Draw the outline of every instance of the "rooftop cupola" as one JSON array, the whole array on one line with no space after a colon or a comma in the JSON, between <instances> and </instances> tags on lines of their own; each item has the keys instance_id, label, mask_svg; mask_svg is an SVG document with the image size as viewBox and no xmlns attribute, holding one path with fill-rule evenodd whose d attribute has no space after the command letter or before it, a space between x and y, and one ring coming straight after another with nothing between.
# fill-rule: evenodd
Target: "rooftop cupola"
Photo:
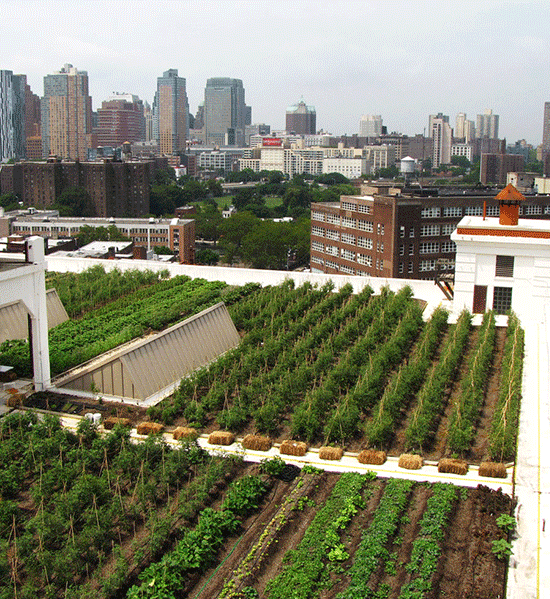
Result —
<instances>
[{"instance_id":1,"label":"rooftop cupola","mask_svg":"<svg viewBox=\"0 0 550 599\"><path fill-rule=\"evenodd\" d=\"M499 224L509 226L517 226L519 218L519 206L522 201L525 201L525 197L511 184L509 184L495 197L499 202Z\"/></svg>"}]
</instances>

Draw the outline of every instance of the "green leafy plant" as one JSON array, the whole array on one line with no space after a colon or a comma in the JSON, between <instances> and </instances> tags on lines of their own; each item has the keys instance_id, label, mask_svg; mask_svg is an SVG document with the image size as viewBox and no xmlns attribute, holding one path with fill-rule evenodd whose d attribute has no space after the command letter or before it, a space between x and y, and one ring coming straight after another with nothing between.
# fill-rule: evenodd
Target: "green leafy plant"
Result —
<instances>
[{"instance_id":1,"label":"green leafy plant","mask_svg":"<svg viewBox=\"0 0 550 599\"><path fill-rule=\"evenodd\" d=\"M507 560L512 554L512 544L505 539L497 539L492 542L492 547L491 552L500 560Z\"/></svg>"}]
</instances>

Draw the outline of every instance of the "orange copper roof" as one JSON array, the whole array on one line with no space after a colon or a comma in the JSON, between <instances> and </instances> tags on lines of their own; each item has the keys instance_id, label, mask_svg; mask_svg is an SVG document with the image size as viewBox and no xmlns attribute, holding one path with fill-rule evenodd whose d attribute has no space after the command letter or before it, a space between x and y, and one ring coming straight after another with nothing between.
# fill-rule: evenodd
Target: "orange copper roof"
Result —
<instances>
[{"instance_id":1,"label":"orange copper roof","mask_svg":"<svg viewBox=\"0 0 550 599\"><path fill-rule=\"evenodd\" d=\"M510 183L494 198L500 201L524 201L526 198Z\"/></svg>"}]
</instances>

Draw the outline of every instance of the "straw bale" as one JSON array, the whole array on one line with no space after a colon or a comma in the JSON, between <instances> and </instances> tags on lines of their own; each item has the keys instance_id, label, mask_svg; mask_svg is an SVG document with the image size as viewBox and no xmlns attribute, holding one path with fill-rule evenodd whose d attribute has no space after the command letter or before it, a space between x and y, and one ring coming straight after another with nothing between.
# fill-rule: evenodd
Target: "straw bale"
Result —
<instances>
[{"instance_id":1,"label":"straw bale","mask_svg":"<svg viewBox=\"0 0 550 599\"><path fill-rule=\"evenodd\" d=\"M468 463L464 460L457 459L451 458L442 458L438 464L438 472L444 473L448 473L460 475L466 475L468 471Z\"/></svg>"},{"instance_id":2,"label":"straw bale","mask_svg":"<svg viewBox=\"0 0 550 599\"><path fill-rule=\"evenodd\" d=\"M24 396L18 393L16 393L11 395L7 398L6 403L7 407L15 408L20 407L23 403Z\"/></svg>"},{"instance_id":3,"label":"straw bale","mask_svg":"<svg viewBox=\"0 0 550 599\"><path fill-rule=\"evenodd\" d=\"M297 456L304 456L307 451L307 443L303 442L291 440L284 440L281 444L279 450L281 454Z\"/></svg>"},{"instance_id":4,"label":"straw bale","mask_svg":"<svg viewBox=\"0 0 550 599\"><path fill-rule=\"evenodd\" d=\"M257 435L248 434L243 438L242 442L242 446L246 449L260 451L267 451L271 449L272 443L271 439L269 437Z\"/></svg>"},{"instance_id":5,"label":"straw bale","mask_svg":"<svg viewBox=\"0 0 550 599\"><path fill-rule=\"evenodd\" d=\"M185 439L194 440L199 436L197 430L191 427L177 427L173 432L173 439L177 440L181 439Z\"/></svg>"},{"instance_id":6,"label":"straw bale","mask_svg":"<svg viewBox=\"0 0 550 599\"><path fill-rule=\"evenodd\" d=\"M421 456L412 454L402 454L399 459L398 466L402 468L414 470L422 468L423 464L423 459Z\"/></svg>"},{"instance_id":7,"label":"straw bale","mask_svg":"<svg viewBox=\"0 0 550 599\"><path fill-rule=\"evenodd\" d=\"M157 434L161 432L164 428L162 424L153 422L146 421L138 424L137 429L137 433L143 435Z\"/></svg>"},{"instance_id":8,"label":"straw bale","mask_svg":"<svg viewBox=\"0 0 550 599\"><path fill-rule=\"evenodd\" d=\"M506 466L504 463L488 462L482 462L479 467L479 476L498 478L507 478L507 473Z\"/></svg>"},{"instance_id":9,"label":"straw bale","mask_svg":"<svg viewBox=\"0 0 550 599\"><path fill-rule=\"evenodd\" d=\"M130 419L126 418L114 417L116 416L110 416L104 420L103 425L106 430L110 430L114 428L117 424L126 427L130 427L131 423Z\"/></svg>"},{"instance_id":10,"label":"straw bale","mask_svg":"<svg viewBox=\"0 0 550 599\"><path fill-rule=\"evenodd\" d=\"M327 460L334 460L338 461L342 459L343 453L343 449L338 447L323 446L319 450L319 458Z\"/></svg>"},{"instance_id":11,"label":"straw bale","mask_svg":"<svg viewBox=\"0 0 550 599\"><path fill-rule=\"evenodd\" d=\"M226 431L214 431L209 435L208 442L209 444L218 445L222 445L227 446L233 443L235 438L233 433Z\"/></svg>"},{"instance_id":12,"label":"straw bale","mask_svg":"<svg viewBox=\"0 0 550 599\"><path fill-rule=\"evenodd\" d=\"M372 449L366 449L368 450L363 450L358 454L357 459L361 464L381 465L385 463L387 459L387 455L386 452Z\"/></svg>"}]
</instances>

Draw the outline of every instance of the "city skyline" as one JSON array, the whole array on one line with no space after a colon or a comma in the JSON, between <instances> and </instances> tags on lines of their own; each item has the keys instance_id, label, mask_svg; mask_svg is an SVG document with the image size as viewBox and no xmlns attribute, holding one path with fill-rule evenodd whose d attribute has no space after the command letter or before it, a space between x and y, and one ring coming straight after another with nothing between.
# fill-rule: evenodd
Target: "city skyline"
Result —
<instances>
[{"instance_id":1,"label":"city skyline","mask_svg":"<svg viewBox=\"0 0 550 599\"><path fill-rule=\"evenodd\" d=\"M541 144L544 103L550 100L550 90L543 77L550 57L550 43L546 33L550 20L550 8L547 2L531 2L483 0L454 2L449 6L422 1L413 4L402 2L313 2L306 0L273 4L259 0L228 2L224 0L157 2L154 9L142 10L145 2L120 0L116 5L99 0L92 3L33 0L4 0L1 28L3 43L0 53L0 68L26 75L33 93L43 96L43 77L67 63L88 72L94 111L114 92L127 92L152 104L158 74L176 68L187 83L190 111L195 114L208 78L227 77L242 79L255 122L266 122L276 131L284 128L286 107L302 98L317 110L317 127L337 135L357 133L362 114L380 114L389 130L411 135L428 129L428 116L440 112L449 115L452 126L458 113L465 112L471 120L489 108L500 116L500 136L511 142L524 138L535 146Z\"/></svg>"}]
</instances>

